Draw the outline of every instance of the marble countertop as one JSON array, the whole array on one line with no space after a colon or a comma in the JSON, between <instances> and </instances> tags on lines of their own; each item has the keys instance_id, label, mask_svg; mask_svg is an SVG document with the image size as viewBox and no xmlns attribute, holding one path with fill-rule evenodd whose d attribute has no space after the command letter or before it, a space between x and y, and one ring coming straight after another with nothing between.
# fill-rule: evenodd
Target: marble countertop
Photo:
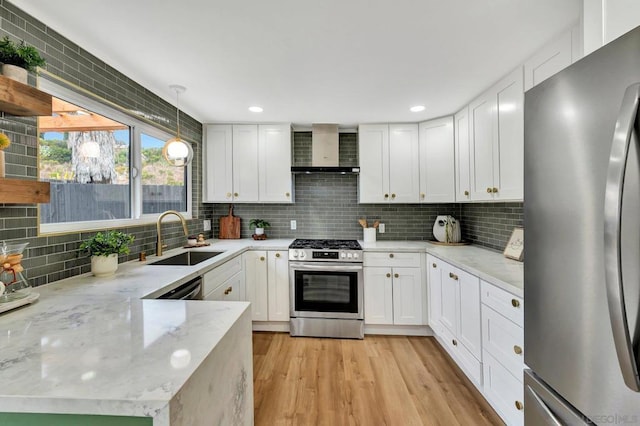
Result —
<instances>
[{"instance_id":1,"label":"marble countertop","mask_svg":"<svg viewBox=\"0 0 640 426\"><path fill-rule=\"evenodd\" d=\"M477 246L470 245L460 246L448 246L438 245L425 241L378 241L370 243L360 242L365 251L403 251L407 252L424 251L474 275L519 297L523 297L524 287L524 263L505 258L501 253Z\"/></svg>"},{"instance_id":2,"label":"marble countertop","mask_svg":"<svg viewBox=\"0 0 640 426\"><path fill-rule=\"evenodd\" d=\"M37 303L0 315L0 411L150 416L166 408L168 403L202 361L249 306L247 302L152 300L157 296L224 263L247 250L286 250L293 239L275 239L260 241L242 240L210 240L211 245L193 250L225 252L220 255L194 266L149 266L153 261L182 253L183 249L169 250L161 257L149 256L146 262L133 261L121 264L113 277L97 278L88 273L36 288L41 297ZM506 259L499 253L473 246L443 247L423 242L401 241L379 241L375 243L361 243L366 251L425 251L522 297L523 263Z\"/></svg>"}]
</instances>

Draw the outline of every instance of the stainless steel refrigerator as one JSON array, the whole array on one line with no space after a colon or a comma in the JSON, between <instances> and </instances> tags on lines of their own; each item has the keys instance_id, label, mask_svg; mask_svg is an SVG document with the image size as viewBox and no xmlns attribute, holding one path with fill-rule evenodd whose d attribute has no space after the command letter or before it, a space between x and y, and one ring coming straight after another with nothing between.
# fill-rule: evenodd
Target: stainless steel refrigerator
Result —
<instances>
[{"instance_id":1,"label":"stainless steel refrigerator","mask_svg":"<svg viewBox=\"0 0 640 426\"><path fill-rule=\"evenodd\" d=\"M531 370L525 372L525 424L529 426L552 424L640 424L640 379L638 375L640 360L640 161L640 121L638 107L640 92L640 32L638 28L596 51L525 93L525 192L524 203L526 243L525 250L525 362Z\"/></svg>"}]
</instances>

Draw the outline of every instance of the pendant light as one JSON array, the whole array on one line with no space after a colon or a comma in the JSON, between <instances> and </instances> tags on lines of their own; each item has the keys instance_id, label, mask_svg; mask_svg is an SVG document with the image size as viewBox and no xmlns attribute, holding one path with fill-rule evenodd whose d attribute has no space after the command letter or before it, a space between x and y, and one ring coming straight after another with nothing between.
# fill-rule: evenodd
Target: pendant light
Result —
<instances>
[{"instance_id":1,"label":"pendant light","mask_svg":"<svg viewBox=\"0 0 640 426\"><path fill-rule=\"evenodd\" d=\"M176 137L170 139L165 142L162 152L165 159L171 165L178 167L183 167L189 164L193 157L193 149L189 143L181 139L180 134L180 123L179 116L180 112L179 107L179 95L185 91L185 87L177 85L168 86L176 92L176 116L177 128Z\"/></svg>"}]
</instances>

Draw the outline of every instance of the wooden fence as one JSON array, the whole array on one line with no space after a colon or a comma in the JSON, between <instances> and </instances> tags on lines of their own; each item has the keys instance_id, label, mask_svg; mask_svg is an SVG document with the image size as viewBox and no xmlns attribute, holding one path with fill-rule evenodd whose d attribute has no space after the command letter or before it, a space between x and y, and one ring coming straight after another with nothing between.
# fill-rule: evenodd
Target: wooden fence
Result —
<instances>
[{"instance_id":1,"label":"wooden fence","mask_svg":"<svg viewBox=\"0 0 640 426\"><path fill-rule=\"evenodd\" d=\"M51 200L49 204L41 204L40 214L42 223L53 223L98 220L130 218L130 185L106 184L87 184L54 182L50 182ZM186 188L182 186L158 185L143 185L143 213L159 213L171 209L181 211L186 210Z\"/></svg>"}]
</instances>

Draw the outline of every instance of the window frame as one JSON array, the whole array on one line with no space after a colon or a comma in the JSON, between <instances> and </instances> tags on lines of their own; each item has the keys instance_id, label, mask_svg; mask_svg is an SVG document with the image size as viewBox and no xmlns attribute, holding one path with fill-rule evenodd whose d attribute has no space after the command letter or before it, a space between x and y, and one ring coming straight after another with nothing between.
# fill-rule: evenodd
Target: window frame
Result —
<instances>
[{"instance_id":1,"label":"window frame","mask_svg":"<svg viewBox=\"0 0 640 426\"><path fill-rule=\"evenodd\" d=\"M46 235L120 228L155 224L161 213L142 214L142 178L141 137L142 133L164 140L175 136L170 130L154 123L145 121L110 102L79 88L69 88L42 77L38 78L38 88L52 95L128 126L130 130L130 159L129 164L130 178L130 218L121 219L51 223L42 224L40 218L40 208L38 204L38 235ZM186 204L187 210L179 212L187 219L193 219L193 202L192 161L186 168L185 184L187 197ZM37 137L38 163L37 169L38 177L40 172L40 146L39 141L40 133L38 121ZM173 217L168 217L166 221L174 221Z\"/></svg>"}]
</instances>

